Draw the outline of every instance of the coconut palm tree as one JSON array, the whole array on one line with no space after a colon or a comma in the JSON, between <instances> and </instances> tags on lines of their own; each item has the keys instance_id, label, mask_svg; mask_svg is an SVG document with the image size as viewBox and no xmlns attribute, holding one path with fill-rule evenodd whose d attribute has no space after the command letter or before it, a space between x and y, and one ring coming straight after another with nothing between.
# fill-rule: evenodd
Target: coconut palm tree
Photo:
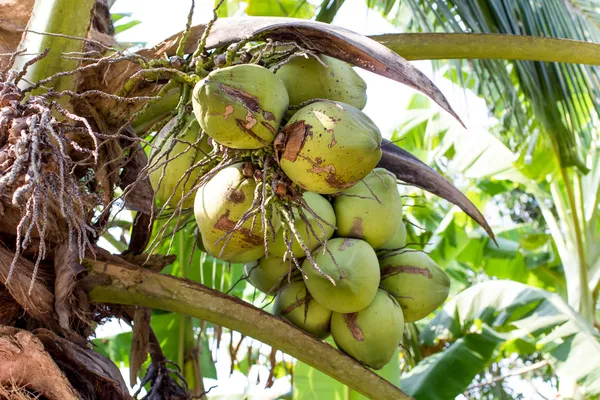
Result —
<instances>
[{"instance_id":1,"label":"coconut palm tree","mask_svg":"<svg viewBox=\"0 0 600 400\"><path fill-rule=\"evenodd\" d=\"M184 30L152 49L129 53L111 38L105 3L88 0L40 0L33 2L3 2L2 30L0 76L0 265L2 309L0 324L0 388L25 396L43 395L49 398L128 398L126 386L112 360L94 351L87 341L96 325L109 317L118 317L133 325L129 362L132 383L142 370L151 398L187 398L204 395L192 317L245 333L306 362L369 397L385 399L409 398L406 394L337 350L253 306L199 283L202 279L186 280L185 259L194 260L192 233L184 223L194 219L180 204L171 212L156 209L147 171L157 165L143 148L170 119L174 118L173 133L180 129L189 105L192 85L217 66L228 65L238 56L258 62L266 51L274 64L292 56L324 53L419 89L455 118L454 111L441 92L425 76L400 57L373 40L327 25L295 20L243 20L232 23L215 18L205 26L190 27L191 16ZM509 302L503 315L513 311L514 321L530 322L521 311L552 310L552 324L534 326L545 329L560 328L554 340L577 339L590 354L596 350L590 338L592 290L585 289L585 238L591 245L596 237L583 238L584 228L595 234L595 225L584 225L587 215L575 208L578 197L588 193L575 179L589 170L578 143L592 148L593 134L583 135L595 117L583 107L595 100L588 81L596 79L593 70L573 74L567 81L557 70L517 69L509 74L501 62L506 78L487 92L505 101L509 92L526 106L498 102L497 110L510 110L506 122L541 130L532 148L543 146L542 135L547 133L563 180L553 190L563 194L565 207L555 220L573 229L559 249L562 255L576 254L574 267L579 273L569 288L587 294L575 301L571 292L568 299L584 318L571 311L560 298L514 285L506 290L531 300L525 304ZM493 237L493 233L473 203L433 170L402 149L386 143L382 163L401 180L440 195L465 211ZM151 309L161 309L181 317L177 352L180 370L173 366L150 324ZM539 60L575 62L597 62L597 46L559 41L550 43L561 49L572 46L586 50L576 55L558 51L550 55L521 52L518 57ZM97 245L100 236L111 227L131 228L129 240L125 240L121 254L110 254ZM318 19L331 20L343 1L326 1L319 8ZM285 2L249 2L248 10L286 10ZM402 55L410 42L397 37L377 38ZM425 3L414 6L423 22L443 9ZM521 80L536 83L557 79L562 84L554 90L524 86ZM487 57L503 58L488 46L494 40L511 43L511 38L482 37ZM136 213L133 222L114 221L114 214L122 206ZM469 349L480 337L459 338L453 350ZM413 58L431 58L421 43L428 37L418 36L412 45L423 52ZM546 98L561 110L556 115L541 101ZM544 41L526 40L526 49L536 49ZM518 149L526 135L510 135ZM251 39L262 43L244 48L247 54L237 53ZM492 334L487 342L497 345L503 336ZM455 7L441 17L454 22ZM476 51L459 56L466 59L483 56ZM594 372L585 370L582 379L590 380ZM283 42L277 52L270 49L273 43ZM467 295L481 298L481 288ZM25 33L13 27L28 23ZM434 47L456 50L443 42ZM26 372L15 377L14 365ZM304 0L292 12L303 12ZM167 254L175 247L178 260ZM447 307L460 309L458 300ZM549 131L557 123L558 134ZM181 179L190 179L188 170ZM172 264L167 273L159 273Z\"/></svg>"}]
</instances>

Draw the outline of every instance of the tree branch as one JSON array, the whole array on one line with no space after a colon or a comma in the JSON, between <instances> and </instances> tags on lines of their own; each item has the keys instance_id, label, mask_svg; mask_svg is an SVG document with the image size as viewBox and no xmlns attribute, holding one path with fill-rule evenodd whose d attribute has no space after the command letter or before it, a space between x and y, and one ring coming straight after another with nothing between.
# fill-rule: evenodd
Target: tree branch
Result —
<instances>
[{"instance_id":1,"label":"tree branch","mask_svg":"<svg viewBox=\"0 0 600 400\"><path fill-rule=\"evenodd\" d=\"M85 263L91 274L82 282L92 302L131 305L161 309L206 320L252 337L283 351L323 372L368 397L380 400L402 400L411 398L396 387L331 346L308 335L282 319L273 316L239 299L191 281L149 271L126 263L122 263L111 257L109 262L86 259Z\"/></svg>"}]
</instances>

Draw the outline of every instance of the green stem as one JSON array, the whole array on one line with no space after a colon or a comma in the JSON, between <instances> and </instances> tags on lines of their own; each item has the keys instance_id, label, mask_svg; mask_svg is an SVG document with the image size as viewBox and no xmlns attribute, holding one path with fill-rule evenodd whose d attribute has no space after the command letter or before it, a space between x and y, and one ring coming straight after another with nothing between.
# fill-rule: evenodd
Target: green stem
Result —
<instances>
[{"instance_id":1,"label":"green stem","mask_svg":"<svg viewBox=\"0 0 600 400\"><path fill-rule=\"evenodd\" d=\"M573 188L567 172L565 168L561 168L561 174L564 182L574 227L578 256L579 272L579 287L580 291L579 306L579 311L583 317L589 322L594 322L594 308L592 302L592 297L588 283L588 273L585 252L585 248L580 224L578 214L577 206L575 200Z\"/></svg>"},{"instance_id":2,"label":"green stem","mask_svg":"<svg viewBox=\"0 0 600 400\"><path fill-rule=\"evenodd\" d=\"M198 318L223 326L254 338L286 353L312 366L370 398L381 400L402 400L411 398L396 387L331 346L301 331L282 319L273 316L241 300L191 281L160 274L142 268L94 260L86 260L85 264L90 271L89 277L85 278L84 285L92 302L131 305L160 309Z\"/></svg>"},{"instance_id":3,"label":"green stem","mask_svg":"<svg viewBox=\"0 0 600 400\"><path fill-rule=\"evenodd\" d=\"M580 64L600 65L600 44L573 40L538 37L497 34L451 33L406 33L402 34L389 34L369 36L373 39L384 45L408 60L459 59L488 59L527 60L553 62L562 62Z\"/></svg>"},{"instance_id":4,"label":"green stem","mask_svg":"<svg viewBox=\"0 0 600 400\"><path fill-rule=\"evenodd\" d=\"M63 54L70 52L82 52L85 42L74 38L86 39L92 19L95 0L36 0L34 5L25 36L20 45L19 49L27 49L27 53L42 53L46 48L50 49L48 55L28 68L25 80L34 83L42 79L47 78L59 72L69 71L78 67L80 61L76 60L64 59ZM49 86L59 91L76 89L78 76L74 75L59 77ZM19 70L34 56L18 56L13 67ZM51 33L65 35L72 38L45 35L40 33ZM45 92L45 88L37 88L33 94ZM28 84L23 82L24 87Z\"/></svg>"}]
</instances>

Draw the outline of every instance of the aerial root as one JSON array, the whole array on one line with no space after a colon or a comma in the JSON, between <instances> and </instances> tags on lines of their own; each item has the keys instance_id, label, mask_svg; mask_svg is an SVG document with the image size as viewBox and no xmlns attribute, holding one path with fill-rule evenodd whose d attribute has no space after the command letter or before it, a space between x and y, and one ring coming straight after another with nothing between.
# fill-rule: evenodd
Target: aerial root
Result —
<instances>
[{"instance_id":1,"label":"aerial root","mask_svg":"<svg viewBox=\"0 0 600 400\"><path fill-rule=\"evenodd\" d=\"M5 156L0 173L0 194L9 195L13 206L22 208L22 215L16 230L16 245L14 257L7 278L7 284L12 277L20 254L32 244L35 231L39 237L39 242L30 289L31 293L41 262L46 258L50 214L63 220L66 226L71 249L76 249L80 259L84 258L86 247L90 246L89 236L96 233L88 224L93 196L87 194L81 184L72 174L74 163L66 150L70 144L76 152L79 148L72 145L72 140L68 139L64 131L72 127L66 122L59 122L53 116L53 110L61 113L74 122L83 124L87 133L97 147L99 140L88 123L81 118L67 111L55 102L47 102L43 97L33 96L24 103L16 103L4 108L0 112L0 125L7 127L12 126L11 130L7 129L8 141L2 149ZM11 88L13 95L23 96L16 85L4 85L4 89ZM97 148L85 150L93 155L97 155ZM0 96L8 94L5 89ZM14 80L19 76L12 74Z\"/></svg>"}]
</instances>

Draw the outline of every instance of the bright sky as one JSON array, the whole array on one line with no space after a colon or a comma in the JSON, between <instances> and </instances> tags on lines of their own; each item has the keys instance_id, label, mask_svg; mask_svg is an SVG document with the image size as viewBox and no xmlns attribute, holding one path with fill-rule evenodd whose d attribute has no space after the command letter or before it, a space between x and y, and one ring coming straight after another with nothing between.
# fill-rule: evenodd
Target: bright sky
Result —
<instances>
[{"instance_id":1,"label":"bright sky","mask_svg":"<svg viewBox=\"0 0 600 400\"><path fill-rule=\"evenodd\" d=\"M143 3L135 0L117 0L111 11L115 13L131 13L131 19L143 21L140 25L132 28L117 37L121 42L147 42L148 48L184 28L191 2L187 0L145 0ZM367 82L368 103L364 110L379 127L384 137L389 138L395 129L403 119L402 111L415 91L403 85L360 69L356 70ZM245 391L247 396L253 394L260 399L270 398L263 389L252 384L260 374L262 383L268 374L267 368L257 366L251 372L249 378L238 372L229 376L230 361L226 343L222 343L222 350L218 356L217 369L219 378L218 385L208 396L212 399L219 398L238 399ZM470 94L465 95L462 89L443 79L436 79L433 73L429 62L412 63L433 79L469 128L476 129L489 125L487 106L482 100ZM332 23L365 35L400 32L377 13L366 8L366 0L347 0ZM212 17L213 0L197 0L193 24L206 23ZM98 337L107 337L123 331L125 327L115 321L107 324L98 330ZM272 399L290 390L289 381L279 380L271 392ZM541 398L532 388L515 381L515 386L529 399ZM542 387L545 396L553 397L554 393L549 392ZM207 380L205 384L207 388L218 382Z\"/></svg>"}]
</instances>

